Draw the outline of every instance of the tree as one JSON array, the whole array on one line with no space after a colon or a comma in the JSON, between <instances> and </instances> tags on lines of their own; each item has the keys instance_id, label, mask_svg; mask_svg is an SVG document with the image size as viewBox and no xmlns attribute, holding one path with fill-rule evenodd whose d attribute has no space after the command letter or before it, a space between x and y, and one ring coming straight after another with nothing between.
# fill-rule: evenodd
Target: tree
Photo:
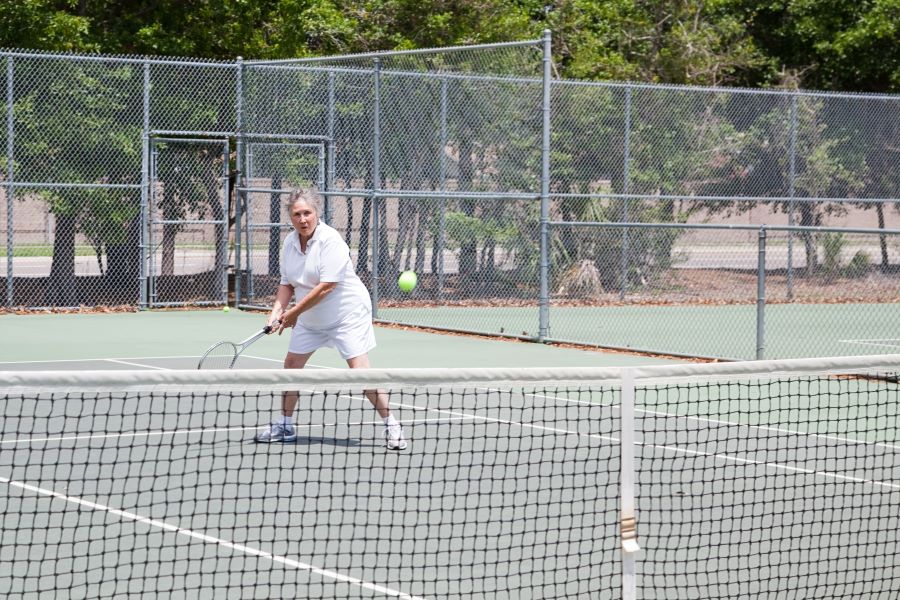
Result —
<instances>
[{"instance_id":1,"label":"tree","mask_svg":"<svg viewBox=\"0 0 900 600\"><path fill-rule=\"evenodd\" d=\"M15 61L16 100L13 109L16 133L15 176L20 181L90 184L138 184L141 156L140 141L140 77L130 65L108 66L49 59ZM76 302L74 275L75 238L80 223L84 223L92 241L113 248L119 247L138 209L134 194L120 190L76 187L41 190L56 218L57 231L46 300L46 304L70 306ZM101 206L111 216L103 222L97 211Z\"/></svg>"}]
</instances>

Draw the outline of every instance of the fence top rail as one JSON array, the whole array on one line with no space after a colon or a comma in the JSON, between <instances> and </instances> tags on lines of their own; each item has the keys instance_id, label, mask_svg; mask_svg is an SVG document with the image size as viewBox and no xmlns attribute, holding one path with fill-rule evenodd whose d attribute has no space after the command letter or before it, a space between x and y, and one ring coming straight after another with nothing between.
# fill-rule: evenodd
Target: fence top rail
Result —
<instances>
[{"instance_id":1,"label":"fence top rail","mask_svg":"<svg viewBox=\"0 0 900 600\"><path fill-rule=\"evenodd\" d=\"M822 233L831 232L885 235L900 235L900 229L858 228L827 227L821 226L802 226L755 224L674 223L661 223L578 221L549 221L547 225L557 227L630 228L704 229L723 230L769 231L818 232Z\"/></svg>"},{"instance_id":2,"label":"fence top rail","mask_svg":"<svg viewBox=\"0 0 900 600\"><path fill-rule=\"evenodd\" d=\"M609 81L596 81L565 79L554 79L553 86L560 86L615 88L619 89L666 90L671 91L763 95L768 95L790 97L823 97L862 100L876 100L900 102L900 94L856 92L839 92L803 89L792 90L774 89L758 89L739 87L723 87L633 82Z\"/></svg>"},{"instance_id":3,"label":"fence top rail","mask_svg":"<svg viewBox=\"0 0 900 600\"><path fill-rule=\"evenodd\" d=\"M394 69L380 69L380 74L384 77L404 77L442 81L461 80L466 81L497 82L539 85L543 80L539 77L526 77L514 75L487 74L479 73L425 72ZM300 66L292 64L276 65L263 63L250 65L256 68L268 69L285 72L300 72L324 74L334 73L351 74L373 74L374 70L371 66L363 67L352 67L348 66L338 67L332 65L322 66Z\"/></svg>"},{"instance_id":4,"label":"fence top rail","mask_svg":"<svg viewBox=\"0 0 900 600\"><path fill-rule=\"evenodd\" d=\"M664 195L650 194L586 193L550 193L551 198L614 199L668 201L683 200L698 201L756 202L761 203L784 202L829 203L881 204L890 203L900 204L900 198L866 198L832 197L780 196L707 196L668 194Z\"/></svg>"},{"instance_id":5,"label":"fence top rail","mask_svg":"<svg viewBox=\"0 0 900 600\"><path fill-rule=\"evenodd\" d=\"M46 51L37 52L25 49L0 49L0 58L13 58L62 59L76 61L206 67L222 69L234 69L241 66L302 67L317 69L312 65L332 63L327 67L317 67L322 70L357 72L361 70L344 67L336 67L336 63L369 58L435 54L514 47L541 47L542 39L503 43L367 53L291 59L243 60L240 56L230 61L181 57L98 54L86 54ZM802 90L756 89L735 87L694 86L686 85L612 81L592 81L555 78L552 82L554 86L573 86L625 89L663 90L694 92L768 95L790 97L804 96L900 102L900 94L876 94L861 92L837 92L814 90ZM526 83L541 82L541 77L489 76L484 74L436 73L422 73L399 71L384 71L412 76L438 76L450 78L474 79L480 76L490 79L514 80Z\"/></svg>"},{"instance_id":6,"label":"fence top rail","mask_svg":"<svg viewBox=\"0 0 900 600\"><path fill-rule=\"evenodd\" d=\"M530 40L487 44L467 45L420 49L396 51L386 51L304 58L245 61L245 64L263 65L268 64L303 64L329 62L339 62L372 58L382 58L400 56L408 56L470 51L480 51L516 47L539 47L544 41L539 38Z\"/></svg>"},{"instance_id":7,"label":"fence top rail","mask_svg":"<svg viewBox=\"0 0 900 600\"><path fill-rule=\"evenodd\" d=\"M234 69L237 63L233 61L217 61L209 59L204 60L190 57L161 57L129 55L95 54L83 54L63 52L44 51L38 52L22 49L0 49L0 57L8 58L59 59L83 62L112 62L134 64L210 67L224 69Z\"/></svg>"}]
</instances>

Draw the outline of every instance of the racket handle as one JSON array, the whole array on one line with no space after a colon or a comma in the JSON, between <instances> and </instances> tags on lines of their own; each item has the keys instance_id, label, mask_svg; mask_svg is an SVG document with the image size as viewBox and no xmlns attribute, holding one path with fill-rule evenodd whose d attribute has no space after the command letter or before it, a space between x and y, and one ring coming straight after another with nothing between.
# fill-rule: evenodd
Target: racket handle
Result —
<instances>
[{"instance_id":1,"label":"racket handle","mask_svg":"<svg viewBox=\"0 0 900 600\"><path fill-rule=\"evenodd\" d=\"M263 328L263 333L268 334L272 331L273 327L274 326L268 325ZM276 322L279 326L281 324L281 320L280 319Z\"/></svg>"}]
</instances>

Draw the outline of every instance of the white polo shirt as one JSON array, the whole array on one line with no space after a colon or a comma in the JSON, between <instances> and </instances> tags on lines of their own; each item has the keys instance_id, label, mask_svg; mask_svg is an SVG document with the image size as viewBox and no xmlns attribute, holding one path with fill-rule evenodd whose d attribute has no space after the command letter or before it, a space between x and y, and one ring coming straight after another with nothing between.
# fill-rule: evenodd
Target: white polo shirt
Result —
<instances>
[{"instance_id":1,"label":"white polo shirt","mask_svg":"<svg viewBox=\"0 0 900 600\"><path fill-rule=\"evenodd\" d=\"M299 302L304 297L318 284L324 282L336 282L337 286L317 304L300 315L299 323L308 329L317 330L329 329L348 319L364 318L371 321L371 301L368 291L356 274L352 262L349 248L337 230L320 221L307 244L306 253L301 252L298 232L292 230L283 243L280 265L282 285L292 285L295 291L295 301Z\"/></svg>"}]
</instances>

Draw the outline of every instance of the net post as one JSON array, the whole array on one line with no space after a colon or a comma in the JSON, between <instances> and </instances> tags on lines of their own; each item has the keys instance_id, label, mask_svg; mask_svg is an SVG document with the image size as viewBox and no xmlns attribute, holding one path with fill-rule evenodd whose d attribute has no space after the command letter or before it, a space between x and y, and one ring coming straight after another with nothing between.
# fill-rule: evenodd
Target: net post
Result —
<instances>
[{"instance_id":1,"label":"net post","mask_svg":"<svg viewBox=\"0 0 900 600\"><path fill-rule=\"evenodd\" d=\"M765 355L765 303L766 299L765 295L766 281L766 229L764 225L760 227L758 238L758 275L757 298L756 335L756 360L762 360Z\"/></svg>"},{"instance_id":2,"label":"net post","mask_svg":"<svg viewBox=\"0 0 900 600\"><path fill-rule=\"evenodd\" d=\"M620 524L622 567L622 600L636 600L636 581L635 554L640 550L637 539L635 508L634 431L635 378L633 370L627 368L622 370L621 391L620 434Z\"/></svg>"}]
</instances>

